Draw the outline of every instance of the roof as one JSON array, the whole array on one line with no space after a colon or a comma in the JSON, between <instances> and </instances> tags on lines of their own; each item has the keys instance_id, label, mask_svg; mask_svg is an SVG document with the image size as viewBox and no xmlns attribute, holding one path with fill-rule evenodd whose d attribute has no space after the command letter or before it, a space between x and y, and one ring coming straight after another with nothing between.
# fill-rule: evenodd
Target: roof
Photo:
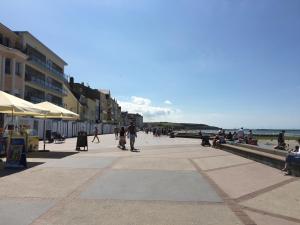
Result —
<instances>
[{"instance_id":1,"label":"roof","mask_svg":"<svg viewBox=\"0 0 300 225\"><path fill-rule=\"evenodd\" d=\"M0 22L0 28L10 33L11 33L11 35L15 36L16 38L20 37L11 30L3 24Z\"/></svg>"},{"instance_id":2,"label":"roof","mask_svg":"<svg viewBox=\"0 0 300 225\"><path fill-rule=\"evenodd\" d=\"M32 38L44 47L49 51L56 57L60 59L64 64L64 65L68 65L65 61L54 52L50 49L44 44L40 41L34 36L29 32L27 31L14 31L17 35L24 34L30 36Z\"/></svg>"},{"instance_id":3,"label":"roof","mask_svg":"<svg viewBox=\"0 0 300 225\"><path fill-rule=\"evenodd\" d=\"M110 90L106 89L99 89L100 92L104 94L109 95L110 94Z\"/></svg>"}]
</instances>

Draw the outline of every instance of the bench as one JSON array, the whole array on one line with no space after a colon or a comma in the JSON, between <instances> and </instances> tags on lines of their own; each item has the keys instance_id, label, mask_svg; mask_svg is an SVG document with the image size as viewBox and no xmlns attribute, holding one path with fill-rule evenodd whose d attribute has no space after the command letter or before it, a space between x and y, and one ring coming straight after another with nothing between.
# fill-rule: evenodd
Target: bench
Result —
<instances>
[{"instance_id":1,"label":"bench","mask_svg":"<svg viewBox=\"0 0 300 225\"><path fill-rule=\"evenodd\" d=\"M65 142L65 140L66 138L59 133L55 132L53 132L52 135L53 135L54 143L61 143Z\"/></svg>"}]
</instances>

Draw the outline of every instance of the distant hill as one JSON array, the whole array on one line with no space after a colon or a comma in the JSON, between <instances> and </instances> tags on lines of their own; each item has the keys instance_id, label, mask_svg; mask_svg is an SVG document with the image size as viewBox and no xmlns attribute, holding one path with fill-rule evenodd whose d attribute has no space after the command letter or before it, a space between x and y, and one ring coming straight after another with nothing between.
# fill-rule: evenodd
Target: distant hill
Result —
<instances>
[{"instance_id":1,"label":"distant hill","mask_svg":"<svg viewBox=\"0 0 300 225\"><path fill-rule=\"evenodd\" d=\"M220 128L203 124L185 123L179 123L161 122L144 122L144 127L157 127L168 128L172 128L176 130L216 130L220 129Z\"/></svg>"}]
</instances>

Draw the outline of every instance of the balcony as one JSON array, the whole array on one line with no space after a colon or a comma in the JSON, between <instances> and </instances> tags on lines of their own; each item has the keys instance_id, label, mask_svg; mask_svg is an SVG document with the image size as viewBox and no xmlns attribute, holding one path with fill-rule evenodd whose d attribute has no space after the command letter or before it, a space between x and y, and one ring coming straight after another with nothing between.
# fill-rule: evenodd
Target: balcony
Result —
<instances>
[{"instance_id":1,"label":"balcony","mask_svg":"<svg viewBox=\"0 0 300 225\"><path fill-rule=\"evenodd\" d=\"M35 65L39 66L40 68L48 70L53 75L57 78L64 82L67 82L68 80L67 75L66 75L63 73L57 70L45 63L45 62L34 56L30 56L28 60L34 64Z\"/></svg>"},{"instance_id":2,"label":"balcony","mask_svg":"<svg viewBox=\"0 0 300 225\"><path fill-rule=\"evenodd\" d=\"M29 93L28 92L24 99L33 103L38 103L46 101L45 100L45 99L38 97L33 96Z\"/></svg>"},{"instance_id":3,"label":"balcony","mask_svg":"<svg viewBox=\"0 0 300 225\"><path fill-rule=\"evenodd\" d=\"M48 94L46 97L46 101L48 101L52 103L61 107L63 107L63 104L62 99L56 97Z\"/></svg>"},{"instance_id":4,"label":"balcony","mask_svg":"<svg viewBox=\"0 0 300 225\"><path fill-rule=\"evenodd\" d=\"M45 82L45 88L51 91L53 91L60 95L63 95L64 93L63 89L56 86L48 82Z\"/></svg>"},{"instance_id":5,"label":"balcony","mask_svg":"<svg viewBox=\"0 0 300 225\"><path fill-rule=\"evenodd\" d=\"M63 88L60 88L52 84L41 79L37 78L33 76L32 76L30 80L27 81L35 84L43 88L53 92L60 95L67 95L66 89L65 91Z\"/></svg>"}]
</instances>

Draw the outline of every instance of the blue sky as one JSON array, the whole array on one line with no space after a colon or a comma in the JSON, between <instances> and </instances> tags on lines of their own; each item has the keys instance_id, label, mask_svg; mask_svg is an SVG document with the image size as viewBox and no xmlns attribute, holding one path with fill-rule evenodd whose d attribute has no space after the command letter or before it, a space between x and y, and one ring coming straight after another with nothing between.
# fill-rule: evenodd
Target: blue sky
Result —
<instances>
[{"instance_id":1,"label":"blue sky","mask_svg":"<svg viewBox=\"0 0 300 225\"><path fill-rule=\"evenodd\" d=\"M300 0L122 0L83 0L65 1L12 0L1 2L0 21L13 30L27 30L67 61L66 73L75 76L75 81L88 83L93 88L108 88L126 110L143 113L147 121L158 121L197 122L229 128L234 128L242 126L252 128L300 128L300 102L299 98L300 86Z\"/></svg>"}]
</instances>

